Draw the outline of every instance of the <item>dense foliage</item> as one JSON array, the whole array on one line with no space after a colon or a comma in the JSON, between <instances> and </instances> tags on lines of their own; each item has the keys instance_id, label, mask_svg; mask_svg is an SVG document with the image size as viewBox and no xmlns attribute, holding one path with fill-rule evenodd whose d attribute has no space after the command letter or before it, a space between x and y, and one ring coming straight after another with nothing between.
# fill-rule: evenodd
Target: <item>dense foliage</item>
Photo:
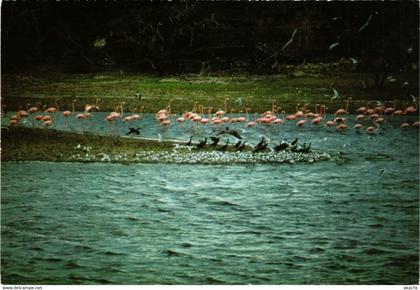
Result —
<instances>
[{"instance_id":1,"label":"dense foliage","mask_svg":"<svg viewBox=\"0 0 420 290\"><path fill-rule=\"evenodd\" d=\"M64 64L76 64L78 68L84 67L90 69L96 66L129 67L137 71L168 72L212 72L217 70L246 71L261 73L280 72L283 64L324 61L337 61L341 58L353 58L361 63L365 60L378 60L397 69L418 62L418 4L414 2L319 2L193 2L189 1L177 3L167 2L97 2L93 1L79 2L2 2L2 58L3 68L10 69L17 65L22 66L39 63ZM368 69L371 62L365 61Z\"/></svg>"}]
</instances>

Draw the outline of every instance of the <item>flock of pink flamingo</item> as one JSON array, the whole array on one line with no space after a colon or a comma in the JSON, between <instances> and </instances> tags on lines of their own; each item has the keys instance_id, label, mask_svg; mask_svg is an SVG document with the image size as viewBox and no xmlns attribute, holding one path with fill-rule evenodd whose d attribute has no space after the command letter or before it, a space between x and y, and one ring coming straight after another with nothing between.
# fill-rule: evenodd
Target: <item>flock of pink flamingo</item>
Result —
<instances>
[{"instance_id":1,"label":"flock of pink flamingo","mask_svg":"<svg viewBox=\"0 0 420 290\"><path fill-rule=\"evenodd\" d=\"M331 115L331 119L327 120L327 107L323 104L316 104L313 112L308 108L307 104L296 106L296 112L288 115L278 106L273 101L271 110L266 111L259 116L255 112L252 121L249 117L250 108L246 108L244 112L231 107L229 115L227 105L227 100L225 97L224 104L224 110L219 109L212 115L213 107L205 107L196 101L192 110L185 112L182 116L177 118L175 122L182 123L189 121L203 125L210 124L214 125L243 123L249 128L257 126L260 124L267 125L281 125L287 122L294 122L296 127L304 127L309 123L314 127L322 126L334 128L337 130L342 131L349 129L349 125L347 123L349 111L349 100L346 101L346 107L338 109ZM352 128L359 130L365 130L365 126L368 133L374 133L380 128L380 124L386 121L387 116L397 116L417 114L417 105L413 106L407 106L403 109L397 109L393 106L375 105L377 106L363 106L355 110L356 115L355 120L357 123ZM45 114L39 113L41 105L29 107L29 103L26 110L20 110L14 115L10 117L9 125L13 126L18 124L23 119L28 117L33 114L36 114L32 121L41 123L45 127L49 127L53 125L55 117L59 110L57 102L53 107L43 108ZM141 106L140 114L132 113L131 115L123 117L124 113L123 107L125 103L120 103L105 119L114 129L117 120L121 120L126 123L138 120L143 118L143 114L144 106ZM157 122L163 126L172 126L172 111L171 106L174 99L171 99L166 108L158 111L155 115ZM84 129L84 120L93 118L92 111L99 111L98 98L95 104L86 104L84 112L76 114L75 118L80 122L80 126ZM62 114L66 119L66 123L69 127L69 118L75 114L75 106L76 100L72 100L72 111L63 111ZM420 121L411 123L405 122L399 125L402 128L415 127L420 127ZM366 121L370 121L373 126L368 126ZM238 114L234 115L237 110Z\"/></svg>"},{"instance_id":2,"label":"flock of pink flamingo","mask_svg":"<svg viewBox=\"0 0 420 290\"><path fill-rule=\"evenodd\" d=\"M234 116L232 112L236 111L233 107L230 112L230 117L227 113L227 99L224 100L224 110L217 110L213 116L211 112L212 107L208 107L207 116L204 113L204 107L196 102L192 110L184 113L183 115L175 120L179 123L182 123L188 120L205 125L205 124L210 123L215 125L235 123L246 123L246 127L254 127L260 124L266 124L281 125L288 121L293 121L297 127L304 127L306 123L310 123L314 126L319 126L324 123L326 127L334 127L341 131L350 129L346 122L349 119L342 116L349 114L349 100L346 101L346 109L341 108L334 112L331 120L327 120L327 109L325 105L316 104L313 112L307 109L307 103L302 107L297 104L295 113L284 116L285 112L273 102L271 111L266 111L259 117L256 112L254 121L249 120L249 114L250 108L246 108L245 112L245 116L241 116L242 111L239 111L239 116ZM358 123L353 126L354 129L361 130L366 126L363 122L367 120L371 120L374 126L367 126L366 131L369 133L375 133L379 128L381 123L385 122L385 115L399 116L402 115L408 115L417 113L417 106L409 106L402 110L398 110L391 106L387 107L379 105L370 108L366 106L360 107L356 110L357 115L355 119ZM171 126L170 113L170 103L167 108L159 111L156 115L156 120L162 125L167 126ZM411 124L405 122L400 125L401 128L414 127L420 127L420 122L416 121Z\"/></svg>"}]
</instances>

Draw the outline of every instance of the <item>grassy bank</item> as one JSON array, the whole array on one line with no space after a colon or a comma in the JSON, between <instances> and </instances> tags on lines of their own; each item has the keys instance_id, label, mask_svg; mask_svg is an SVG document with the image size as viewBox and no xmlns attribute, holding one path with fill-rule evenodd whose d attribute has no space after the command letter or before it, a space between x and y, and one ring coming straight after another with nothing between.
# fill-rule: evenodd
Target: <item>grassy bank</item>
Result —
<instances>
[{"instance_id":1,"label":"grassy bank","mask_svg":"<svg viewBox=\"0 0 420 290\"><path fill-rule=\"evenodd\" d=\"M94 102L96 98L100 98L100 109L104 111L113 111L116 105L124 102L126 110L132 110L143 104L146 112L154 112L165 107L170 99L174 99L172 106L174 112L183 112L191 109L196 101L207 107L212 107L216 110L224 106L224 98L229 98L229 105L236 106L234 101L240 96L243 101L243 107L249 107L253 110L261 112L271 108L272 100L276 100L281 107L289 112L294 110L296 104L306 102L311 104L322 103L327 104L331 111L343 106L345 99L352 98L351 107L355 108L366 103L366 100L383 100L406 99L409 94L417 96L418 88L418 73L400 73L396 82L386 82L384 88L370 89L363 88L362 81L372 84L374 75L370 73L341 72L326 69L322 70L318 67L311 69L305 68L301 70L290 70L282 74L265 76L257 75L229 75L225 74L213 75L201 75L195 74L158 77L127 72L105 72L85 74L75 74L42 70L22 73L2 74L2 96L8 110L15 110L20 107L25 108L27 103L32 104L40 102L47 106L54 105L56 101L62 109L71 109L71 101L77 97L77 106L80 111L85 104ZM340 99L330 100L334 95L333 88L340 92ZM141 103L137 99L136 94L142 94ZM402 86L402 81L407 81L408 85Z\"/></svg>"},{"instance_id":2,"label":"grassy bank","mask_svg":"<svg viewBox=\"0 0 420 290\"><path fill-rule=\"evenodd\" d=\"M20 127L10 127L2 131L2 148L1 161L8 161L38 160L47 161L69 161L71 156L83 154L99 155L101 154L114 155L123 152L126 154L131 155L141 151L157 151L168 150L172 148L173 144L169 142L159 142L151 140L111 137L113 136L102 136L90 134L82 134L59 131L51 129L35 129Z\"/></svg>"}]
</instances>

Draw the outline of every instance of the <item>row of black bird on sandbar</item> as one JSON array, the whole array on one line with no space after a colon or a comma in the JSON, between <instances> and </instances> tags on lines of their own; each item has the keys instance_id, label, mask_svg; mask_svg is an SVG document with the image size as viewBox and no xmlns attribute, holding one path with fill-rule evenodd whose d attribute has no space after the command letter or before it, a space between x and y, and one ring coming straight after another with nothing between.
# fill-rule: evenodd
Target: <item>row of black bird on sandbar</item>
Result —
<instances>
[{"instance_id":1,"label":"row of black bird on sandbar","mask_svg":"<svg viewBox=\"0 0 420 290\"><path fill-rule=\"evenodd\" d=\"M285 140L282 141L272 148L268 147L269 143L269 139L263 135L259 142L255 146L251 144L247 144L247 141L243 141L241 135L235 130L225 127L225 129L219 130L214 130L210 132L210 136L203 139L198 143L192 143L193 137L191 135L189 141L184 144L187 146L193 146L197 149L201 149L208 145L212 147L217 147L221 139L221 135L229 135L235 138L236 142L233 144L234 150L240 152L245 149L247 145L251 147L253 152L262 152L268 150L277 152L287 150L294 152L308 153L311 149L311 143L308 144L304 143L301 145L298 144L298 138L295 139L290 143ZM141 129L137 127L138 128L133 128L129 127L129 132L125 133L128 135L133 134L139 135ZM227 138L226 143L217 148L217 150L222 151L226 151L229 145L230 140L231 139ZM209 138L212 143L207 143Z\"/></svg>"},{"instance_id":2,"label":"row of black bird on sandbar","mask_svg":"<svg viewBox=\"0 0 420 290\"><path fill-rule=\"evenodd\" d=\"M279 143L273 147L269 147L270 140L266 136L262 136L261 140L255 145L249 144L245 141L243 139L237 131L226 127L225 129L219 130L213 130L208 137L203 138L197 143L193 143L193 136L190 136L190 140L183 145L189 146L193 146L196 150L201 149L207 146L213 147L219 151L227 151L230 141L229 136L235 137L235 143L231 143L233 144L234 151L241 152L248 146L252 149L252 152L263 152L268 150L272 152L288 151L304 153L307 153L311 151L311 143L308 144L304 143L300 145L297 138L290 142L284 140ZM221 140L222 136L227 136L228 136L224 144L218 144Z\"/></svg>"}]
</instances>

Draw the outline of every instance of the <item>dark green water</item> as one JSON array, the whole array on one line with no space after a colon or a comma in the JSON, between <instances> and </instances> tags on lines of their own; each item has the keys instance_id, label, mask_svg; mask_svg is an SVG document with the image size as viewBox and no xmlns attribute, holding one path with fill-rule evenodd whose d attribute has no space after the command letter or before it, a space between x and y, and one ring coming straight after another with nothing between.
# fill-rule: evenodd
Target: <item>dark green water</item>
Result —
<instances>
[{"instance_id":1,"label":"dark green water","mask_svg":"<svg viewBox=\"0 0 420 290\"><path fill-rule=\"evenodd\" d=\"M383 133L372 136L350 132L342 134L309 129L302 131L299 136L312 140L317 148L344 152L341 158L313 164L250 165L246 166L141 164L133 165L25 162L2 164L1 226L2 283L9 284L311 284L417 284L419 280L419 179L418 131L412 129L404 131L390 125Z\"/></svg>"}]
</instances>

